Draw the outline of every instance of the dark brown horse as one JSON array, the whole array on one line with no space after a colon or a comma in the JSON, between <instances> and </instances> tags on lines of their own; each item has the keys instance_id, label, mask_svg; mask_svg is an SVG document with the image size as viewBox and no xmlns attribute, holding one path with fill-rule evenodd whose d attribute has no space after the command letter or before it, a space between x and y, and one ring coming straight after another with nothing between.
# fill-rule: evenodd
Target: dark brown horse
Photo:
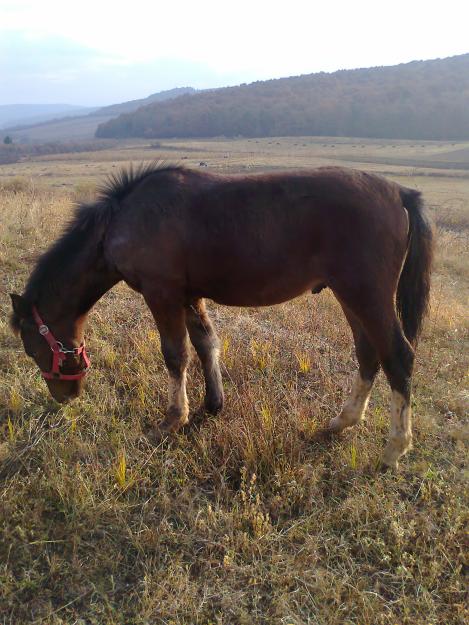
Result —
<instances>
[{"instance_id":1,"label":"dark brown horse","mask_svg":"<svg viewBox=\"0 0 469 625\"><path fill-rule=\"evenodd\" d=\"M359 369L349 400L328 426L337 432L358 422L364 414L374 378L381 364L392 388L391 433L382 462L392 467L411 446L410 387L416 341L428 303L432 250L432 230L424 212L419 193L365 172L340 168L257 175L219 175L172 166L153 166L122 172L108 184L95 204L81 206L62 237L44 254L31 275L23 296L13 295L13 328L21 334L25 349L41 369L53 398L62 402L79 395L88 363L83 342L83 328L88 311L103 294L121 280L143 295L153 315L161 337L162 350L169 373L169 406L158 432L175 432L189 420L186 392L187 334L200 358L205 375L207 411L217 413L224 405L217 336L204 306L204 297L225 305L248 306L274 305L309 291L317 292L327 285L339 300L354 335Z\"/></svg>"}]
</instances>

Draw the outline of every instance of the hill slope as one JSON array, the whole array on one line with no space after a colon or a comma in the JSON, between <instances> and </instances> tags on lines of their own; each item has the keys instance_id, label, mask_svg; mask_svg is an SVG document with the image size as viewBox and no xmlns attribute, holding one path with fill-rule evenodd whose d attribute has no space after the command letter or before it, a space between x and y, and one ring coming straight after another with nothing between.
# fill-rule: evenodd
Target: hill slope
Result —
<instances>
[{"instance_id":1,"label":"hill slope","mask_svg":"<svg viewBox=\"0 0 469 625\"><path fill-rule=\"evenodd\" d=\"M152 104L99 125L96 137L162 137L261 136L312 135L428 139L469 138L469 54L444 59L412 62L395 66L341 71L329 74L323 73L266 81L183 96L174 102Z\"/></svg>"},{"instance_id":2,"label":"hill slope","mask_svg":"<svg viewBox=\"0 0 469 625\"><path fill-rule=\"evenodd\" d=\"M13 104L9 105L0 105L0 129L15 125L27 125L41 123L53 118L80 115L85 115L95 110L89 107L65 104Z\"/></svg>"}]
</instances>

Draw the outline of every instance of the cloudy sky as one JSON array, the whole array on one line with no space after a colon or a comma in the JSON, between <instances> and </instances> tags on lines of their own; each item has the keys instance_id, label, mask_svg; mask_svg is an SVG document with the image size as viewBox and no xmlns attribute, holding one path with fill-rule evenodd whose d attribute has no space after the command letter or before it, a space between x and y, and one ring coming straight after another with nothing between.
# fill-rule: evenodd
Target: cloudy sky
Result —
<instances>
[{"instance_id":1,"label":"cloudy sky","mask_svg":"<svg viewBox=\"0 0 469 625\"><path fill-rule=\"evenodd\" d=\"M158 91L178 86L215 87L270 78L347 68L389 65L412 60L442 57L469 52L467 25L469 21L469 2L462 0L447 0L443 3L414 0L367 0L316 2L312 0L248 0L164 0L134 0L123 2L116 0L80 0L72 3L66 0L0 0L0 104L61 102L86 105L102 105L143 97Z\"/></svg>"}]
</instances>

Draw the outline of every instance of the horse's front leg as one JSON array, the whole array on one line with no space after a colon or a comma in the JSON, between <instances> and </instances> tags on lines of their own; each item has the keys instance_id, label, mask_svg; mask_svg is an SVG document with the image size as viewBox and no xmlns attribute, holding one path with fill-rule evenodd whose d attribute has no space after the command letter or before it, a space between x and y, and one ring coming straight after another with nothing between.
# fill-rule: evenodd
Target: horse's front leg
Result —
<instances>
[{"instance_id":1,"label":"horse's front leg","mask_svg":"<svg viewBox=\"0 0 469 625\"><path fill-rule=\"evenodd\" d=\"M179 304L178 299L169 300L160 296L145 295L145 299L153 315L160 334L162 352L169 375L168 402L166 417L158 426L158 433L162 434L176 432L188 422L189 408L186 390L186 373L189 356L184 306Z\"/></svg>"}]
</instances>

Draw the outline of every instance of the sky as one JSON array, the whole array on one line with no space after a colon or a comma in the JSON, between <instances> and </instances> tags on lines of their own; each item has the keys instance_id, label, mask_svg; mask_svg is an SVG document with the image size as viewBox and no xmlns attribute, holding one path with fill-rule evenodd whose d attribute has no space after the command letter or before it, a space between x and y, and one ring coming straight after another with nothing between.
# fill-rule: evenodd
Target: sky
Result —
<instances>
[{"instance_id":1,"label":"sky","mask_svg":"<svg viewBox=\"0 0 469 625\"><path fill-rule=\"evenodd\" d=\"M140 98L159 91L182 86L210 88L313 72L397 64L410 61L445 57L469 52L469 2L461 0L447 0L443 3L415 0L358 0L318 2L314 0L234 0L149 0L78 0L0 0L0 104L29 103L63 103L91 106L98 106Z\"/></svg>"}]
</instances>

